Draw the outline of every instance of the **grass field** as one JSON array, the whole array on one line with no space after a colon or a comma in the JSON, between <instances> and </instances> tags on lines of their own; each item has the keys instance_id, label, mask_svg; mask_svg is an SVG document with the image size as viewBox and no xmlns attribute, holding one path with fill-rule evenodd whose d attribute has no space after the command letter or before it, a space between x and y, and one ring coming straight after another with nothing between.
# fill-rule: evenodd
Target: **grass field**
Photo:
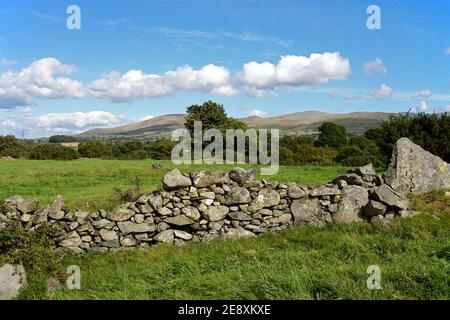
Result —
<instances>
[{"instance_id":1,"label":"grass field","mask_svg":"<svg viewBox=\"0 0 450 320\"><path fill-rule=\"evenodd\" d=\"M118 188L123 191L133 186L136 175L142 179L144 191L149 192L160 187L163 175L175 166L169 161L157 161L164 164L165 168L161 170L152 169L151 165L156 162L148 160L137 161L86 159L71 161L36 161L30 160L0 161L0 200L16 194L28 197L36 196L40 198L42 205L49 202L57 195L63 196L69 208L100 209L110 209L121 200L115 188ZM265 178L288 182L297 182L303 184L319 184L327 182L345 171L346 167L332 166L310 166L282 166L276 176ZM232 165L185 165L176 167L183 171L197 171L205 168L231 170Z\"/></svg>"},{"instance_id":2,"label":"grass field","mask_svg":"<svg viewBox=\"0 0 450 320\"><path fill-rule=\"evenodd\" d=\"M216 240L206 243L189 243L181 247L162 245L144 249L126 250L97 255L64 258L57 270L46 268L49 259L60 259L45 256L37 268L27 270L29 287L21 293L20 299L450 299L450 198L440 191L424 196L412 198L415 208L427 214L411 219L395 219L391 228L387 230L364 223L345 225L331 224L322 229L304 227L237 241ZM20 160L0 162L0 198L16 194L27 196L39 196L45 203L60 193L71 207L110 208L119 200L113 188L125 189L131 187L135 176L141 177L146 191L159 187L163 174L174 167L170 162L161 161L167 166L162 170L152 170L150 161L83 160L69 162ZM298 167L281 167L278 175L270 179L287 182L294 181L303 184L320 184L330 180L347 169L343 167L302 166ZM52 275L64 276L65 268L73 263L81 268L81 290L73 291L65 289L50 295L45 294L46 281ZM369 275L365 272L370 264L379 266L382 273L382 290L368 290L366 284ZM194 171L206 166L181 166L181 171ZM213 166L212 169L230 169L230 166ZM0 256L0 264L8 258Z\"/></svg>"},{"instance_id":3,"label":"grass field","mask_svg":"<svg viewBox=\"0 0 450 320\"><path fill-rule=\"evenodd\" d=\"M347 225L331 224L322 229L306 227L284 231L278 234L267 234L257 238L234 241L217 240L207 243L190 243L180 247L162 245L149 248L70 258L64 261L65 266L76 264L81 268L81 290L73 291L66 289L50 295L44 295L46 276L41 274L31 279L29 287L21 295L22 299L243 299L450 299L450 217L449 212L450 200L441 193L434 193L428 199L420 198L414 200L415 206L430 214L410 219L396 219L389 230L362 223ZM365 284L369 276L366 272L369 265L380 266L382 290L369 290Z\"/></svg>"}]
</instances>

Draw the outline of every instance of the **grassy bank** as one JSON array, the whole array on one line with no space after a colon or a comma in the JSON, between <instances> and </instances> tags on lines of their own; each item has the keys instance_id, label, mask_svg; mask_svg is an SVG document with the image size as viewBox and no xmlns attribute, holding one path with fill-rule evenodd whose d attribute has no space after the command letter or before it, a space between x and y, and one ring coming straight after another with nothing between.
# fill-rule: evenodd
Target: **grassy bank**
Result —
<instances>
[{"instance_id":1,"label":"grassy bank","mask_svg":"<svg viewBox=\"0 0 450 320\"><path fill-rule=\"evenodd\" d=\"M149 192L160 186L164 174L175 167L170 161L157 161L166 165L163 170L153 169L151 165L156 161L109 160L91 159L81 159L73 161L36 161L30 160L0 161L0 199L4 199L12 195L18 194L27 197L38 196L43 204L49 202L57 195L62 195L70 208L109 209L120 200L116 189L125 190L134 186L134 180L136 176L141 177L144 191ZM276 176L271 176L266 178L287 182L297 182L303 184L319 184L327 182L345 171L346 167L332 166L282 166ZM230 170L232 165L185 165L176 167L183 171L194 171L206 168L217 170L221 169Z\"/></svg>"}]
</instances>

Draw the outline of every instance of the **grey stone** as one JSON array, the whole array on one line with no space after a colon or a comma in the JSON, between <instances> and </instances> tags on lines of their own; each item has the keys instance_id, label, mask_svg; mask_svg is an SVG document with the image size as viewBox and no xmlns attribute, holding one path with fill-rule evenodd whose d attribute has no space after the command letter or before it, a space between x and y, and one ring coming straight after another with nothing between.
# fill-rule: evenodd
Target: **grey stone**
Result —
<instances>
[{"instance_id":1,"label":"grey stone","mask_svg":"<svg viewBox=\"0 0 450 320\"><path fill-rule=\"evenodd\" d=\"M202 213L202 215L206 220L211 221L217 221L221 220L228 214L229 210L229 208L225 206L210 206L206 211Z\"/></svg>"},{"instance_id":2,"label":"grey stone","mask_svg":"<svg viewBox=\"0 0 450 320\"><path fill-rule=\"evenodd\" d=\"M97 229L109 229L113 228L114 224L114 223L109 220L105 219L100 219L102 220L95 221L91 224Z\"/></svg>"},{"instance_id":3,"label":"grey stone","mask_svg":"<svg viewBox=\"0 0 450 320\"><path fill-rule=\"evenodd\" d=\"M122 234L126 235L132 233L139 233L154 232L157 230L157 226L153 224L141 223L134 223L130 221L125 221L127 222L119 222L118 225L119 228L122 233Z\"/></svg>"},{"instance_id":4,"label":"grey stone","mask_svg":"<svg viewBox=\"0 0 450 320\"><path fill-rule=\"evenodd\" d=\"M408 200L389 186L385 184L383 184L380 186L375 188L373 194L375 199L389 206L394 207L400 210L404 210L408 208L409 206Z\"/></svg>"},{"instance_id":5,"label":"grey stone","mask_svg":"<svg viewBox=\"0 0 450 320\"><path fill-rule=\"evenodd\" d=\"M192 185L192 182L190 178L185 176L177 169L173 169L173 170L164 175L163 182L163 187L167 190L171 190L181 188L188 187Z\"/></svg>"},{"instance_id":6,"label":"grey stone","mask_svg":"<svg viewBox=\"0 0 450 320\"><path fill-rule=\"evenodd\" d=\"M118 239L118 236L116 232L112 230L105 229L101 229L99 232L99 233L101 237L104 241L113 241Z\"/></svg>"},{"instance_id":7,"label":"grey stone","mask_svg":"<svg viewBox=\"0 0 450 320\"><path fill-rule=\"evenodd\" d=\"M25 200L24 201L17 204L17 210L23 214L26 214L34 212L37 210L39 203L39 199L37 198L34 198Z\"/></svg>"},{"instance_id":8,"label":"grey stone","mask_svg":"<svg viewBox=\"0 0 450 320\"><path fill-rule=\"evenodd\" d=\"M229 217L234 220L245 221L251 221L254 219L251 216L242 212L236 211L238 212L232 212L228 213L228 217Z\"/></svg>"},{"instance_id":9,"label":"grey stone","mask_svg":"<svg viewBox=\"0 0 450 320\"><path fill-rule=\"evenodd\" d=\"M184 226L192 224L196 222L183 215L179 215L174 217L169 217L163 221L171 225L180 226Z\"/></svg>"},{"instance_id":10,"label":"grey stone","mask_svg":"<svg viewBox=\"0 0 450 320\"><path fill-rule=\"evenodd\" d=\"M341 194L341 191L337 188L324 186L320 186L315 188L308 194L313 197L332 196Z\"/></svg>"},{"instance_id":11,"label":"grey stone","mask_svg":"<svg viewBox=\"0 0 450 320\"><path fill-rule=\"evenodd\" d=\"M27 279L26 275L25 270L22 265L18 265L4 264L0 269L0 300L10 300L16 298L19 294L21 289L25 288L27 285Z\"/></svg>"},{"instance_id":12,"label":"grey stone","mask_svg":"<svg viewBox=\"0 0 450 320\"><path fill-rule=\"evenodd\" d=\"M281 223L281 224L285 223L289 223L292 219L292 215L290 214L283 214L277 217L273 218L271 222L275 224L277 224Z\"/></svg>"},{"instance_id":13,"label":"grey stone","mask_svg":"<svg viewBox=\"0 0 450 320\"><path fill-rule=\"evenodd\" d=\"M128 208L128 204L124 204L117 206L109 215L109 219L110 219L114 221L125 221L130 219L131 217L135 215L135 211L132 210Z\"/></svg>"},{"instance_id":14,"label":"grey stone","mask_svg":"<svg viewBox=\"0 0 450 320\"><path fill-rule=\"evenodd\" d=\"M236 167L231 170L229 174L229 177L233 180L237 182L242 185L248 181L254 181L254 180L256 176L256 172L253 168L247 171L246 170L242 168Z\"/></svg>"},{"instance_id":15,"label":"grey stone","mask_svg":"<svg viewBox=\"0 0 450 320\"><path fill-rule=\"evenodd\" d=\"M305 196L306 194L306 192L302 189L295 183L290 183L292 184L289 184L287 189L288 193L288 197L295 199L297 199Z\"/></svg>"},{"instance_id":16,"label":"grey stone","mask_svg":"<svg viewBox=\"0 0 450 320\"><path fill-rule=\"evenodd\" d=\"M337 212L333 214L333 220L343 223L349 223L363 220L363 208L368 204L369 200L369 195L367 189L359 186L354 185L350 185L343 189L342 190L342 199L338 206Z\"/></svg>"},{"instance_id":17,"label":"grey stone","mask_svg":"<svg viewBox=\"0 0 450 320\"><path fill-rule=\"evenodd\" d=\"M181 210L185 216L194 221L197 221L201 216L198 209L194 207L189 206L189 207L182 208L182 210Z\"/></svg>"},{"instance_id":18,"label":"grey stone","mask_svg":"<svg viewBox=\"0 0 450 320\"><path fill-rule=\"evenodd\" d=\"M353 169L349 170L348 173L353 173L357 174L361 176L366 175L376 175L376 172L371 163L370 164Z\"/></svg>"},{"instance_id":19,"label":"grey stone","mask_svg":"<svg viewBox=\"0 0 450 320\"><path fill-rule=\"evenodd\" d=\"M163 201L161 195L153 195L149 197L148 202L152 209L157 210L162 207Z\"/></svg>"},{"instance_id":20,"label":"grey stone","mask_svg":"<svg viewBox=\"0 0 450 320\"><path fill-rule=\"evenodd\" d=\"M275 206L279 204L281 199L279 193L269 188L264 188L259 191L257 196L256 198L252 203L249 209L251 211L256 211L260 210L264 208L271 207Z\"/></svg>"},{"instance_id":21,"label":"grey stone","mask_svg":"<svg viewBox=\"0 0 450 320\"><path fill-rule=\"evenodd\" d=\"M159 242L166 243L173 243L174 241L174 231L173 229L169 229L161 232L154 237L154 240Z\"/></svg>"},{"instance_id":22,"label":"grey stone","mask_svg":"<svg viewBox=\"0 0 450 320\"><path fill-rule=\"evenodd\" d=\"M250 237L255 237L256 235L252 232L241 227L236 227L238 228L229 228L228 231L222 236L226 239L236 239Z\"/></svg>"},{"instance_id":23,"label":"grey stone","mask_svg":"<svg viewBox=\"0 0 450 320\"><path fill-rule=\"evenodd\" d=\"M294 217L294 225L296 226L306 224L304 225L309 225L319 227L324 225L331 220L330 214L322 209L319 202L318 198L310 199L306 198L293 200L291 206L291 211Z\"/></svg>"},{"instance_id":24,"label":"grey stone","mask_svg":"<svg viewBox=\"0 0 450 320\"><path fill-rule=\"evenodd\" d=\"M241 204L250 203L252 200L250 193L246 188L237 186L232 188L229 192L224 195L219 195L216 197L219 202L226 205Z\"/></svg>"},{"instance_id":25,"label":"grey stone","mask_svg":"<svg viewBox=\"0 0 450 320\"><path fill-rule=\"evenodd\" d=\"M230 182L229 177L227 173L223 171L218 171L202 170L193 175L193 184L195 187L202 188L208 187L214 184L220 185L223 184L228 183Z\"/></svg>"},{"instance_id":26,"label":"grey stone","mask_svg":"<svg viewBox=\"0 0 450 320\"><path fill-rule=\"evenodd\" d=\"M370 222L376 227L386 229L384 228L389 228L391 222L383 216L382 215L378 215L373 217L372 218Z\"/></svg>"},{"instance_id":27,"label":"grey stone","mask_svg":"<svg viewBox=\"0 0 450 320\"><path fill-rule=\"evenodd\" d=\"M47 294L51 294L61 290L62 286L61 282L58 278L54 277L52 277L48 279L46 285L46 290Z\"/></svg>"},{"instance_id":28,"label":"grey stone","mask_svg":"<svg viewBox=\"0 0 450 320\"><path fill-rule=\"evenodd\" d=\"M127 236L126 236L121 239L120 244L125 247L131 247L136 246L138 245L138 241L131 235Z\"/></svg>"},{"instance_id":29,"label":"grey stone","mask_svg":"<svg viewBox=\"0 0 450 320\"><path fill-rule=\"evenodd\" d=\"M79 247L82 243L82 241L80 237L76 231L72 231L66 235L65 239L60 242L59 244L60 246L68 248L73 247Z\"/></svg>"},{"instance_id":30,"label":"grey stone","mask_svg":"<svg viewBox=\"0 0 450 320\"><path fill-rule=\"evenodd\" d=\"M382 215L386 212L387 208L383 203L374 200L370 200L366 207L364 209L364 214L369 217L372 217L378 215Z\"/></svg>"},{"instance_id":31,"label":"grey stone","mask_svg":"<svg viewBox=\"0 0 450 320\"><path fill-rule=\"evenodd\" d=\"M402 138L397 141L393 151L392 157L388 168L384 175L385 182L402 195L406 195L410 193L422 193L434 190L450 189L450 166L446 162L415 144L406 138Z\"/></svg>"},{"instance_id":32,"label":"grey stone","mask_svg":"<svg viewBox=\"0 0 450 320\"><path fill-rule=\"evenodd\" d=\"M174 230L174 235L179 238L187 241L192 239L193 238L192 234L189 233L181 230Z\"/></svg>"}]
</instances>

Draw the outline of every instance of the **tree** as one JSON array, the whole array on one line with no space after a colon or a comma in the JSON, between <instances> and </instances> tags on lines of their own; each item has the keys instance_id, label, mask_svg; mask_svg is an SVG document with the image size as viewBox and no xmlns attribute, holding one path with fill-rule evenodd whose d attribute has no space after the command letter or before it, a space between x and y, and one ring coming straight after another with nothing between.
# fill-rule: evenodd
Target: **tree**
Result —
<instances>
[{"instance_id":1,"label":"tree","mask_svg":"<svg viewBox=\"0 0 450 320\"><path fill-rule=\"evenodd\" d=\"M151 159L161 160L162 159L170 159L172 150L176 143L175 141L165 140L156 140L158 141L147 143L144 147L148 155Z\"/></svg>"},{"instance_id":2,"label":"tree","mask_svg":"<svg viewBox=\"0 0 450 320\"><path fill-rule=\"evenodd\" d=\"M33 147L29 156L30 159L35 160L71 160L79 158L78 152L74 149L57 144L52 144L49 143L45 144L40 144Z\"/></svg>"},{"instance_id":3,"label":"tree","mask_svg":"<svg viewBox=\"0 0 450 320\"><path fill-rule=\"evenodd\" d=\"M103 142L99 141L85 141L87 142L83 142L78 146L78 150L79 154L83 157L90 158L97 158L110 157L112 154L111 148L104 144Z\"/></svg>"},{"instance_id":4,"label":"tree","mask_svg":"<svg viewBox=\"0 0 450 320\"><path fill-rule=\"evenodd\" d=\"M14 136L12 135L8 135L6 136L0 136L0 156L10 156L14 158L18 158L26 155L27 151L27 149L26 145L19 140Z\"/></svg>"},{"instance_id":5,"label":"tree","mask_svg":"<svg viewBox=\"0 0 450 320\"><path fill-rule=\"evenodd\" d=\"M347 144L347 136L346 128L340 125L335 124L330 122L324 122L319 128L320 134L315 144L320 147L329 147L337 149Z\"/></svg>"},{"instance_id":6,"label":"tree","mask_svg":"<svg viewBox=\"0 0 450 320\"><path fill-rule=\"evenodd\" d=\"M64 143L77 142L77 140L71 136L61 135L55 135L50 137L49 138L49 142L52 143Z\"/></svg>"},{"instance_id":7,"label":"tree","mask_svg":"<svg viewBox=\"0 0 450 320\"><path fill-rule=\"evenodd\" d=\"M186 109L186 114L187 112L185 126L189 131L192 135L194 132L194 124L197 120L202 122L202 130L205 131L214 128L224 132L227 129L243 129L244 131L247 129L247 125L241 121L233 118L228 117L226 113L223 105L210 100L205 102L201 105L192 105Z\"/></svg>"}]
</instances>

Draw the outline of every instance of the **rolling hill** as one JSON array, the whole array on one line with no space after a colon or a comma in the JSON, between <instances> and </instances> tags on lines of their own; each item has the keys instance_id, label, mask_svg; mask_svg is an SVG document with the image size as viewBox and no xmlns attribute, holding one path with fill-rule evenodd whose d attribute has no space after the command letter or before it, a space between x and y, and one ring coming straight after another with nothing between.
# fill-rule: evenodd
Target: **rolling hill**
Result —
<instances>
[{"instance_id":1,"label":"rolling hill","mask_svg":"<svg viewBox=\"0 0 450 320\"><path fill-rule=\"evenodd\" d=\"M354 134L363 134L367 129L379 127L381 120L388 119L391 113L373 112L359 112L343 114L334 114L315 111L305 111L274 117L268 117L264 118L255 116L239 119L246 123L251 127L258 129L265 128L269 129L274 128L279 128L282 134L298 134L303 135L316 134L320 125L324 122L333 122L345 126L348 132ZM113 128L93 129L77 135L77 138L85 139L134 138L149 138L170 137L171 132L176 129L184 127L184 114L170 114L156 117L143 121Z\"/></svg>"}]
</instances>

